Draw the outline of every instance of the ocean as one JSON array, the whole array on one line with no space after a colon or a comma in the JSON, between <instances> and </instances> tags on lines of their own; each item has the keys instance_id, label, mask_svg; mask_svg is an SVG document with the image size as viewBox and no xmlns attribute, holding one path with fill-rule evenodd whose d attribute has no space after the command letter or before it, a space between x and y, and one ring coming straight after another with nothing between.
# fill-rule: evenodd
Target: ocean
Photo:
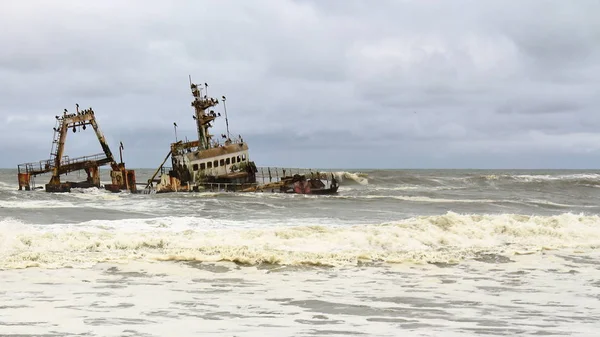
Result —
<instances>
[{"instance_id":1,"label":"ocean","mask_svg":"<svg viewBox=\"0 0 600 337\"><path fill-rule=\"evenodd\" d=\"M600 173L593 171L440 170L339 170L335 173L341 182L338 195L324 196L217 192L143 195L86 189L56 195L39 190L18 192L16 170L0 169L0 336L417 336L597 336L600 329ZM153 170L136 170L138 182L146 180ZM50 178L38 177L37 184L42 186ZM75 173L67 177L78 181Z\"/></svg>"}]
</instances>

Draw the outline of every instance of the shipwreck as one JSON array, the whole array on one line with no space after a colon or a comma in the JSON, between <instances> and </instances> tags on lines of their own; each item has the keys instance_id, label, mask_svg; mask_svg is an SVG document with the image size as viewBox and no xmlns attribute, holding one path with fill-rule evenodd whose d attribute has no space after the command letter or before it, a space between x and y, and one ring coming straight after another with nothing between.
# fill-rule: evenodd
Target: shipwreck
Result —
<instances>
[{"instance_id":1,"label":"shipwreck","mask_svg":"<svg viewBox=\"0 0 600 337\"><path fill-rule=\"evenodd\" d=\"M222 96L220 101L207 95L208 84L200 85L193 83L190 77L190 87L193 98L191 105L194 109L193 119L195 123L198 139L184 142L178 141L171 143L169 152L147 183L145 190L159 193L197 191L272 192L306 194L330 194L337 193L338 184L333 174L329 175L321 172L303 172L280 168L267 168L268 182L263 167L260 171L262 183L256 178L259 171L255 163L250 159L248 143L241 136L231 137L226 105L226 97ZM217 118L225 118L226 131L218 140L209 132ZM213 109L221 102L223 103L223 115ZM164 166L170 156L172 167Z\"/></svg>"},{"instance_id":2,"label":"shipwreck","mask_svg":"<svg viewBox=\"0 0 600 337\"><path fill-rule=\"evenodd\" d=\"M18 176L19 190L28 190L42 188L35 186L35 178L40 175L51 173L50 181L43 188L48 192L70 192L72 188L102 188L99 167L110 165L111 184L104 184L105 189L114 192L126 191L145 194L179 192L221 191L244 192L268 192L302 194L337 194L339 185L333 173L308 170L264 167L258 168L250 158L248 143L240 135L232 137L229 130L225 95L220 100L207 96L208 84L200 85L192 83L190 76L190 87L193 99L191 103L194 110L193 118L197 135L197 140L185 141L175 139L164 159L146 183L137 183L135 171L126 169L122 157L123 143L119 145L120 161L117 163L96 120L93 108L82 110L76 104L76 112L69 114L66 108L62 114L55 116L56 122L51 150L49 159L18 165ZM103 153L74 158L64 155L64 148L68 131L86 130L87 126L91 126L100 142ZM217 139L210 131L218 118L225 118L226 132ZM86 171L87 178L81 182L64 181L60 177L75 171ZM223 114L214 110L219 103L223 102ZM165 166L170 157L170 166ZM144 187L138 189L137 184ZM174 123L176 133L177 124Z\"/></svg>"}]
</instances>

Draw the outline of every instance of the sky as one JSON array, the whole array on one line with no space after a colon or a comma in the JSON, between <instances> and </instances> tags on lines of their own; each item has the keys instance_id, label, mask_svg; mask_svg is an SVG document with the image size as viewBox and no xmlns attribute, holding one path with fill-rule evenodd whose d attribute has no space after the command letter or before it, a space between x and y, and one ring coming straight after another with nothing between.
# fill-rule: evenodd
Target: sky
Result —
<instances>
[{"instance_id":1,"label":"sky","mask_svg":"<svg viewBox=\"0 0 600 337\"><path fill-rule=\"evenodd\" d=\"M600 0L530 0L526 1L486 0L258 0L86 1L0 0L0 167L15 168L19 163L49 159L55 117L65 109L74 112L76 102L83 108L92 107L101 128L117 158L119 141L124 143L123 159L129 168L157 168L175 139L175 121L178 139L196 139L188 76L196 83L209 83L208 96L226 96L230 133L242 136L250 148L250 157L259 166L338 168L554 168L595 169L600 166ZM66 154L72 157L102 152L91 129L67 135ZM226 131L224 118L219 119L213 131L217 136ZM224 115L223 103L215 108Z\"/></svg>"}]
</instances>

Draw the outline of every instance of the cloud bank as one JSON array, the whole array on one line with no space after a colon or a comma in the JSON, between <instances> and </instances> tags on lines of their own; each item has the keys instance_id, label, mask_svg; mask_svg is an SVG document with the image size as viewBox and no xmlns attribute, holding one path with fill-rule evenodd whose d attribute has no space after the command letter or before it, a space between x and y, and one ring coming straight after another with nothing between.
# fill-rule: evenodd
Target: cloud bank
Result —
<instances>
[{"instance_id":1,"label":"cloud bank","mask_svg":"<svg viewBox=\"0 0 600 337\"><path fill-rule=\"evenodd\" d=\"M231 133L241 134L250 145L251 155L258 165L337 168L594 168L600 166L600 87L600 22L596 17L600 7L599 1L533 1L521 2L491 1L315 1L116 1L86 2L59 0L51 2L30 0L0 3L0 114L1 167L15 167L18 163L49 158L54 116L76 105L94 108L100 125L115 152L120 140L125 144L125 160L130 167L157 167L174 139L173 121L178 123L178 137L195 138L188 75L200 83L208 82L210 96L226 95ZM67 136L67 153L74 156L101 152L91 130ZM225 121L216 124L215 134L225 131Z\"/></svg>"}]
</instances>

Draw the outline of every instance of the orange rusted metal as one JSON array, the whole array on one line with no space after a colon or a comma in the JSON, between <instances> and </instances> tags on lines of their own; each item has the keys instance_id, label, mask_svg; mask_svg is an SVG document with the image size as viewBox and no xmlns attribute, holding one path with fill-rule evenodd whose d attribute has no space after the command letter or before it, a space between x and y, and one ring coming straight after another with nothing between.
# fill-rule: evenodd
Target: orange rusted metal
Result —
<instances>
[{"instance_id":1,"label":"orange rusted metal","mask_svg":"<svg viewBox=\"0 0 600 337\"><path fill-rule=\"evenodd\" d=\"M123 190L128 190L132 192L136 192L135 170L126 170L124 163L119 163L115 169L111 170L110 174L112 182L112 184L105 185L105 189L110 191L117 192Z\"/></svg>"},{"instance_id":2,"label":"orange rusted metal","mask_svg":"<svg viewBox=\"0 0 600 337\"><path fill-rule=\"evenodd\" d=\"M26 172L24 173L18 173L19 190L20 190L24 189L28 191L31 189L30 184L30 174Z\"/></svg>"}]
</instances>

